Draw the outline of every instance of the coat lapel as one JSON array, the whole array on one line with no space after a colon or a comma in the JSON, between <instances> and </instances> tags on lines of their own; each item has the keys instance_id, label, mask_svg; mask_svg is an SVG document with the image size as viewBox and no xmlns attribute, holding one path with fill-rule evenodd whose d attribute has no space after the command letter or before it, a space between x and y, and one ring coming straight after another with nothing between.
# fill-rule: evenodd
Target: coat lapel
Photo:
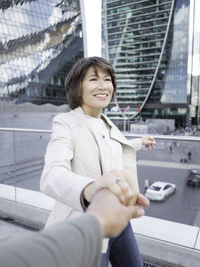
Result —
<instances>
[{"instance_id":1,"label":"coat lapel","mask_svg":"<svg viewBox=\"0 0 200 267\"><path fill-rule=\"evenodd\" d=\"M122 144L124 144L132 147L128 141L125 137L121 132L110 119L106 117L102 114L102 118L110 127L110 137L114 139Z\"/></svg>"},{"instance_id":2,"label":"coat lapel","mask_svg":"<svg viewBox=\"0 0 200 267\"><path fill-rule=\"evenodd\" d=\"M99 162L101 169L102 174L106 172L110 171L111 162L110 155L110 149L109 145L103 135L99 132L92 129L91 130L91 125L88 125L88 128L96 143L98 148L99 154Z\"/></svg>"}]
</instances>

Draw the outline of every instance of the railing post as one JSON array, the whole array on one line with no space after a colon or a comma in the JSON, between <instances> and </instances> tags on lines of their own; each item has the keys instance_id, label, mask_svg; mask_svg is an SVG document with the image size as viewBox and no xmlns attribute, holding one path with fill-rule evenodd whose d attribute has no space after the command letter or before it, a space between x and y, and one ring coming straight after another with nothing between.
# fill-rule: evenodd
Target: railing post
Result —
<instances>
[{"instance_id":1,"label":"railing post","mask_svg":"<svg viewBox=\"0 0 200 267\"><path fill-rule=\"evenodd\" d=\"M123 131L126 132L126 119L124 119Z\"/></svg>"},{"instance_id":2,"label":"railing post","mask_svg":"<svg viewBox=\"0 0 200 267\"><path fill-rule=\"evenodd\" d=\"M14 167L14 180L16 183L16 145L15 140L16 142L15 137L15 131L13 131L13 153ZM14 184L15 192L15 202L17 200L16 193L17 193L16 190L16 184Z\"/></svg>"}]
</instances>

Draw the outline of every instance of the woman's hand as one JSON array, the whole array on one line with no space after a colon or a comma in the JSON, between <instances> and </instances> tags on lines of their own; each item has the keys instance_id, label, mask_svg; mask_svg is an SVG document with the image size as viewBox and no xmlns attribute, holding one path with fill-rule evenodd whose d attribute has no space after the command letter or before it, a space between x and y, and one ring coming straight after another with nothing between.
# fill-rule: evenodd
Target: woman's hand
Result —
<instances>
[{"instance_id":1,"label":"woman's hand","mask_svg":"<svg viewBox=\"0 0 200 267\"><path fill-rule=\"evenodd\" d=\"M145 136L141 138L142 140L142 144L145 145L148 149L152 148L153 149L156 143L155 139L153 137L149 136Z\"/></svg>"},{"instance_id":2,"label":"woman's hand","mask_svg":"<svg viewBox=\"0 0 200 267\"><path fill-rule=\"evenodd\" d=\"M129 177L127 177L127 173L125 171L119 170L114 170L111 172L106 173L94 182L89 184L84 188L83 193L84 198L90 203L92 199L96 192L97 192L102 189L106 189L105 188L109 190L117 196L121 203L127 206L131 204L132 206L133 202L133 198L134 200L134 205L138 197L139 192L137 190L134 193L128 181Z\"/></svg>"}]
</instances>

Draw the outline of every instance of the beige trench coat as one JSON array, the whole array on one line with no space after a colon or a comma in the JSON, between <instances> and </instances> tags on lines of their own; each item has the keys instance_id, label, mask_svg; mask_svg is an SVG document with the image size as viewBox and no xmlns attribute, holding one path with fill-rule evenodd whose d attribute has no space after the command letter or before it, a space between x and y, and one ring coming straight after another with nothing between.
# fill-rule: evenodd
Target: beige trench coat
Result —
<instances>
[{"instance_id":1,"label":"beige trench coat","mask_svg":"<svg viewBox=\"0 0 200 267\"><path fill-rule=\"evenodd\" d=\"M102 171L107 170L110 165L109 151L109 147L105 142L101 135L91 130L93 121L87 118L80 107L67 113L63 113L56 116L53 121L52 132L51 138L48 144L45 157L45 165L42 174L40 184L41 191L56 200L53 208L47 222L47 227L58 222L75 216L83 212L80 202L80 195L84 187L88 184L101 176L101 165L102 167ZM130 170L133 181L133 186L137 188L136 150L141 149L142 145L140 138L133 140L132 144L128 141L114 124L107 118L106 119L111 129L110 131L111 137L121 143L123 152L123 161L124 169Z\"/></svg>"}]
</instances>

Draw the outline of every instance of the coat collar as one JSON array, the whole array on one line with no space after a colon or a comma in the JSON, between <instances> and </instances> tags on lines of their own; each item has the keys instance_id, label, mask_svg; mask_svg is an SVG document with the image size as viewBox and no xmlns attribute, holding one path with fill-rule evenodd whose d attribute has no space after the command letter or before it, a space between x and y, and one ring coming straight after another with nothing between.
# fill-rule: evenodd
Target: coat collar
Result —
<instances>
[{"instance_id":1,"label":"coat collar","mask_svg":"<svg viewBox=\"0 0 200 267\"><path fill-rule=\"evenodd\" d=\"M121 132L115 125L112 121L103 114L101 114L101 119L107 124L110 129L110 137L123 144L130 146L130 144L123 134ZM87 119L92 119L94 118L90 116L86 114L85 114L81 107L77 107L79 108L74 109L75 112L81 114L87 120L84 120L84 124L85 122L88 126L88 123L91 121Z\"/></svg>"}]
</instances>

